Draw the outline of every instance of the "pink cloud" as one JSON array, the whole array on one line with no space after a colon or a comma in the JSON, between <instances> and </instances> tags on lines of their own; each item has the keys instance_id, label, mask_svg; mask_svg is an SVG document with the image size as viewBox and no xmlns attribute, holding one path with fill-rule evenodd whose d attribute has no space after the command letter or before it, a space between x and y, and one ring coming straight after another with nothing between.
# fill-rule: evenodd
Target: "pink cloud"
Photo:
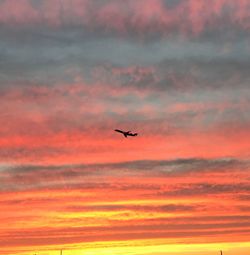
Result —
<instances>
[{"instance_id":1,"label":"pink cloud","mask_svg":"<svg viewBox=\"0 0 250 255\"><path fill-rule=\"evenodd\" d=\"M59 160L63 162L95 162L110 161L110 155L116 155L111 159L117 161L149 158L159 159L163 158L204 156L213 157L226 155L247 156L249 147L245 138L249 135L248 128L249 124L220 118L220 114L229 109L246 112L249 104L245 101L235 103L227 101L217 103L211 102L196 103L196 102L164 104L164 97L160 98L160 105L152 104L147 101L147 96L151 95L151 91L140 91L133 87L124 89L113 86L105 86L101 84L94 84L90 86L78 80L78 83L66 85L56 85L49 87L28 86L19 88L9 88L1 96L1 122L5 124L0 127L0 152L6 161L28 162L32 161L55 162ZM122 69L113 69L114 74L119 76L121 73L132 74L134 80L141 80L141 74L155 73L151 68L139 69L135 72L134 67ZM127 141L112 131L117 128L139 131L139 135L136 139ZM140 105L136 107L120 102L130 94L140 100ZM217 111L213 117L218 119L214 122L207 121L206 111ZM187 113L191 111L196 115L189 117ZM118 103L112 102L113 97ZM117 151L118 147L123 149Z\"/></svg>"},{"instance_id":2,"label":"pink cloud","mask_svg":"<svg viewBox=\"0 0 250 255\"><path fill-rule=\"evenodd\" d=\"M39 20L39 12L33 8L30 4L29 0L23 0L17 1L13 0L9 0L7 1L2 1L0 5L0 22L2 23L19 24L23 24L28 25L33 23Z\"/></svg>"},{"instance_id":3,"label":"pink cloud","mask_svg":"<svg viewBox=\"0 0 250 255\"><path fill-rule=\"evenodd\" d=\"M27 0L21 0L17 2L13 0L3 1L0 5L0 22L7 24L14 24L17 26L30 25L38 23L57 27L66 24L81 24L91 30L98 28L103 28L105 32L115 31L119 34L125 34L130 31L134 31L144 37L148 33L159 33L165 36L174 29L185 34L189 33L194 34L199 34L208 26L217 26L216 22L222 22L218 19L222 15L225 8L229 8L231 22L246 29L249 29L249 10L250 4L248 0L241 0L237 1L231 0L196 1L196 0L181 1L174 7L170 7L161 0L127 1L110 1L103 3L87 0L64 0L42 1L40 5L35 7Z\"/></svg>"}]
</instances>

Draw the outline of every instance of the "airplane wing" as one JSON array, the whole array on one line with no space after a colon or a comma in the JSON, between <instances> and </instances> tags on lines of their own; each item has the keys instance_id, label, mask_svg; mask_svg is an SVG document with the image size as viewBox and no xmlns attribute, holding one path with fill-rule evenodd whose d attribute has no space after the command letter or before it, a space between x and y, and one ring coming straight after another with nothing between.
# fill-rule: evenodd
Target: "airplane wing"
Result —
<instances>
[{"instance_id":1,"label":"airplane wing","mask_svg":"<svg viewBox=\"0 0 250 255\"><path fill-rule=\"evenodd\" d=\"M124 134L125 132L118 129L115 129L114 131Z\"/></svg>"}]
</instances>

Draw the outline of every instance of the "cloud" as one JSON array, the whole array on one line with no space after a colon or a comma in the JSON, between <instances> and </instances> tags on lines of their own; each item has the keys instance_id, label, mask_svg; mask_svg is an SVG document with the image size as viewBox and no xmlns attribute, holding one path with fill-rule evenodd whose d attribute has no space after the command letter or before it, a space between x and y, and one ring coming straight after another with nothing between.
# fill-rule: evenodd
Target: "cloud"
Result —
<instances>
[{"instance_id":1,"label":"cloud","mask_svg":"<svg viewBox=\"0 0 250 255\"><path fill-rule=\"evenodd\" d=\"M34 84L38 87L52 87L59 84L63 85L76 84L78 78L90 87L97 84L101 84L107 90L134 88L141 91L148 90L155 92L188 92L195 93L200 89L212 90L229 88L235 90L236 82L240 88L246 88L249 81L247 70L249 69L249 54L247 43L248 39L235 41L226 52L224 43L220 42L211 43L186 40L182 41L174 40L163 40L155 43L145 44L139 42L107 38L101 39L87 39L83 42L81 37L73 35L71 31L59 32L54 32L55 41L47 40L43 34L32 35L20 34L9 35L0 31L3 37L0 45L3 49L1 65L1 87L21 87ZM24 38L31 37L29 40Z\"/></svg>"},{"instance_id":2,"label":"cloud","mask_svg":"<svg viewBox=\"0 0 250 255\"><path fill-rule=\"evenodd\" d=\"M105 164L98 164L60 165L28 165L6 166L6 170L14 172L27 172L41 170L61 170L65 169L65 170L74 168L79 169L88 169L91 171L95 169L104 170L120 169L137 170L149 171L157 169L160 167L171 167L173 172L177 171L184 172L200 171L201 169L209 171L214 170L225 170L233 168L244 169L249 166L249 161L240 160L233 158L201 159L203 158L183 158L185 159L165 160L142 160L126 162Z\"/></svg>"},{"instance_id":3,"label":"cloud","mask_svg":"<svg viewBox=\"0 0 250 255\"><path fill-rule=\"evenodd\" d=\"M65 186L75 188L93 189L102 187L95 181L100 181L104 177L124 178L134 176L139 178L166 177L174 178L172 177L190 176L194 175L198 176L202 173L229 173L232 171L247 171L249 168L249 162L231 158L206 159L193 158L189 159L161 160L136 161L107 164L93 164L49 165L28 165L6 166L2 169L0 177L5 184L1 187L3 190L10 189L23 189L37 187L47 187L51 188L55 187L59 188ZM235 188L242 191L248 191L249 187L243 183L235 186L232 184L219 184L201 183L177 186L172 191L162 192L158 190L162 188L162 184L154 185L128 184L116 185L104 182L102 188L113 190L132 190L130 189L156 191L162 195L191 195L210 194L224 192L233 192ZM87 184L86 177L92 178L93 184Z\"/></svg>"},{"instance_id":4,"label":"cloud","mask_svg":"<svg viewBox=\"0 0 250 255\"><path fill-rule=\"evenodd\" d=\"M140 205L128 205L130 204L124 205L114 205L106 204L108 205L84 206L80 206L82 205L76 206L68 206L67 208L63 208L63 210L65 210L69 212L84 212L89 211L93 212L100 211L124 211L145 212L149 212L153 213L160 212L164 213L171 212L177 212L181 213L182 212L186 212L195 211L199 209L199 205L188 205L168 204L159 206L155 206L151 205L152 206Z\"/></svg>"},{"instance_id":5,"label":"cloud","mask_svg":"<svg viewBox=\"0 0 250 255\"><path fill-rule=\"evenodd\" d=\"M2 248L11 244L14 246L29 246L31 243L36 246L41 245L69 244L86 242L109 241L116 241L135 240L149 238L147 239L170 238L185 238L193 236L200 237L198 236L209 238L215 237L220 240L226 240L227 235L229 237L233 234L249 234L249 224L246 224L245 227L240 224L230 225L232 224L206 225L188 225L181 227L168 225L150 226L136 226L124 227L124 231L122 227L102 228L104 227L96 228L83 228L85 227L63 228L53 229L45 231L40 231L36 229L30 231L16 232L14 237L12 233L7 233L5 237L5 242L1 241ZM224 239L220 237L224 235ZM242 227L239 230L238 227Z\"/></svg>"},{"instance_id":6,"label":"cloud","mask_svg":"<svg viewBox=\"0 0 250 255\"><path fill-rule=\"evenodd\" d=\"M225 194L229 193L230 194L234 194L248 192L250 191L250 185L246 182L247 183L241 182L243 183L231 184L221 184L201 183L188 185L184 185L174 188L177 190L172 190L169 192L164 193L164 195L169 196L167 195L180 196L199 196L203 195L220 194Z\"/></svg>"},{"instance_id":7,"label":"cloud","mask_svg":"<svg viewBox=\"0 0 250 255\"><path fill-rule=\"evenodd\" d=\"M242 195L238 195L238 199L243 201L247 201L250 200L250 195L248 194L240 194Z\"/></svg>"},{"instance_id":8,"label":"cloud","mask_svg":"<svg viewBox=\"0 0 250 255\"><path fill-rule=\"evenodd\" d=\"M0 8L0 20L4 25L15 24L22 26L32 23L38 25L45 25L54 27L73 26L82 26L86 29L93 30L100 33L120 33L138 34L142 36L146 31L146 36L153 37L158 34L168 35L170 33L178 32L196 34L202 33L207 27L216 29L216 27L234 25L245 30L249 28L248 24L249 14L245 11L249 6L248 2L243 0L235 2L235 1L216 0L208 4L205 0L198 3L194 0L188 1L168 1L158 0L154 1L150 0L142 1L101 1L77 0L71 1L67 0L59 1L35 1L21 0L18 9L13 8L14 1L2 1Z\"/></svg>"}]
</instances>

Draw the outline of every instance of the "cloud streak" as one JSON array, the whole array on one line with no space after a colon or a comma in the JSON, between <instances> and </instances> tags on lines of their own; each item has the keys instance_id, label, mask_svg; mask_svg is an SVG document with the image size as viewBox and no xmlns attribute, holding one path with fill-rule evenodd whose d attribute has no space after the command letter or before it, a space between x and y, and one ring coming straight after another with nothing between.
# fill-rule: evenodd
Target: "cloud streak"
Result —
<instances>
[{"instance_id":1,"label":"cloud streak","mask_svg":"<svg viewBox=\"0 0 250 255\"><path fill-rule=\"evenodd\" d=\"M249 17L247 10L249 6L248 2L243 0L235 2L231 0L229 1L219 0L213 1L209 4L205 1L200 1L199 4L194 0L186 1L163 1L159 0L155 1L150 0L142 1L105 1L101 2L97 1L76 0L72 1L67 0L61 1L35 1L21 0L18 9L13 1L2 1L0 7L0 21L4 24L19 24L22 26L32 23L38 25L42 24L54 27L71 25L88 27L97 30L100 34L101 29L109 32L114 31L120 33L125 33L139 31L153 34L162 33L168 34L170 32L177 30L187 33L189 32L195 34L203 32L206 26L215 26L219 24L226 25L229 23L245 29L249 29L248 23ZM16 8L12 8L14 4ZM199 15L202 11L203 15Z\"/></svg>"}]
</instances>

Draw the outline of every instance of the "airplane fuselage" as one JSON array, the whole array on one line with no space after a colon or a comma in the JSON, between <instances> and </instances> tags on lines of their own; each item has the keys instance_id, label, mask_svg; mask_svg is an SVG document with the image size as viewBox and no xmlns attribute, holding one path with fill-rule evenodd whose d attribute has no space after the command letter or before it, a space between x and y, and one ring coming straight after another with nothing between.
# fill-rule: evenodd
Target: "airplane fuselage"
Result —
<instances>
[{"instance_id":1,"label":"airplane fuselage","mask_svg":"<svg viewBox=\"0 0 250 255\"><path fill-rule=\"evenodd\" d=\"M116 129L114 131L121 133L127 138L127 136L136 136L139 134L135 133L131 133L131 131L124 131Z\"/></svg>"}]
</instances>

